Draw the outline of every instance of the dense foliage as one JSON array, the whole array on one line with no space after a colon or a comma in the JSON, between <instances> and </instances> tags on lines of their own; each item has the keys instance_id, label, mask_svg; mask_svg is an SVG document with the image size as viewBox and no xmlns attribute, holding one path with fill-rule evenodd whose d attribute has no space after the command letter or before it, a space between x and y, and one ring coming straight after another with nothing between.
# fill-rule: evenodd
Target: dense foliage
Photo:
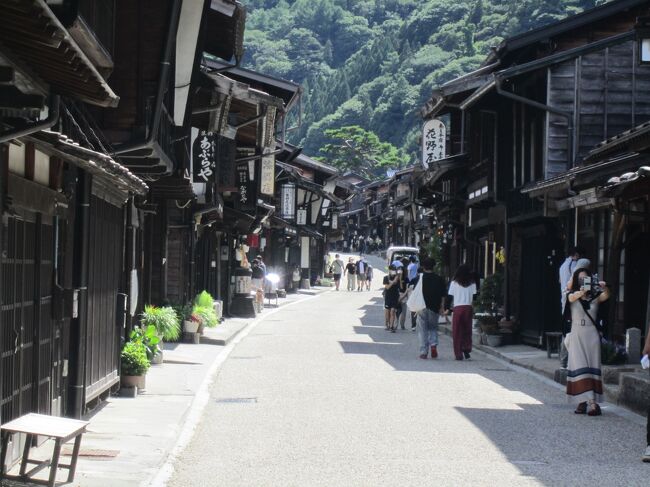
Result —
<instances>
[{"instance_id":1,"label":"dense foliage","mask_svg":"<svg viewBox=\"0 0 650 487\"><path fill-rule=\"evenodd\" d=\"M504 38L554 21L604 2L598 0L245 0L249 13L246 30L246 64L254 69L301 83L305 89L303 126L294 135L294 142L304 145L306 153L319 156L327 143L334 143L326 131L356 125L377 135L379 139L405 151L412 160L416 159L420 108L430 95L434 87L478 67L491 47L497 45Z\"/></svg>"}]
</instances>

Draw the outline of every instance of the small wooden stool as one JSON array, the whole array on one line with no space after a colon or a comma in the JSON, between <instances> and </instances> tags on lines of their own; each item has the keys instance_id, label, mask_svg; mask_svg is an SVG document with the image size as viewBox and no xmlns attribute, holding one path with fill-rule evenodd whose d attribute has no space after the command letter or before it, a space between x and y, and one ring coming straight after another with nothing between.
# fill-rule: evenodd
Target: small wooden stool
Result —
<instances>
[{"instance_id":1,"label":"small wooden stool","mask_svg":"<svg viewBox=\"0 0 650 487\"><path fill-rule=\"evenodd\" d=\"M265 296L268 300L268 305L271 306L271 300L274 299L275 299L275 307L278 307L278 292L267 292L266 291Z\"/></svg>"},{"instance_id":2,"label":"small wooden stool","mask_svg":"<svg viewBox=\"0 0 650 487\"><path fill-rule=\"evenodd\" d=\"M547 357L551 358L552 354L556 354L559 356L561 349L563 336L562 332L545 332L547 348Z\"/></svg>"},{"instance_id":3,"label":"small wooden stool","mask_svg":"<svg viewBox=\"0 0 650 487\"><path fill-rule=\"evenodd\" d=\"M85 433L88 422L66 418L31 413L5 424L1 426L0 479L10 479L55 487L57 468L68 469L68 476L67 483L71 483L74 478L82 435ZM10 475L4 471L9 439L11 434L22 433L27 435L21 462L19 475ZM39 461L29 459L29 453L35 436L45 436L56 440L51 460ZM66 465L60 465L59 460L62 444L75 439L70 464ZM32 475L49 466L50 470L49 480L33 479ZM37 465L27 472L28 464Z\"/></svg>"}]
</instances>

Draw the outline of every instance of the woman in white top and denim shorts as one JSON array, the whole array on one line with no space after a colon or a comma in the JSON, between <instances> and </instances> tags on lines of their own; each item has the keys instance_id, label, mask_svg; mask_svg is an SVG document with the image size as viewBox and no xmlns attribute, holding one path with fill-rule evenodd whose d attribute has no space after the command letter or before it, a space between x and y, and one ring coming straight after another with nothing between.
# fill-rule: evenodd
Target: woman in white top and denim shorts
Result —
<instances>
[{"instance_id":1,"label":"woman in white top and denim shorts","mask_svg":"<svg viewBox=\"0 0 650 487\"><path fill-rule=\"evenodd\" d=\"M450 285L448 294L452 296L453 300L453 308L452 329L453 347L456 360L469 359L472 348L472 319L473 311L472 302L477 290L471 270L466 264L459 266Z\"/></svg>"}]
</instances>

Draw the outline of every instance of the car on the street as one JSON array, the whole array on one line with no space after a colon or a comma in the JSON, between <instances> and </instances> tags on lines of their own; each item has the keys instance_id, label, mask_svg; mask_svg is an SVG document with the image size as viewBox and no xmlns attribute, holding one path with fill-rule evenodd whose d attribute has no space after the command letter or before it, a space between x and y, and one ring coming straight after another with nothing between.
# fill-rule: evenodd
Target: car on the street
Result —
<instances>
[{"instance_id":1,"label":"car on the street","mask_svg":"<svg viewBox=\"0 0 650 487\"><path fill-rule=\"evenodd\" d=\"M386 250L387 264L389 265L397 259L401 260L404 256L409 260L411 256L415 256L419 260L419 250L417 247L399 246L391 246Z\"/></svg>"}]
</instances>

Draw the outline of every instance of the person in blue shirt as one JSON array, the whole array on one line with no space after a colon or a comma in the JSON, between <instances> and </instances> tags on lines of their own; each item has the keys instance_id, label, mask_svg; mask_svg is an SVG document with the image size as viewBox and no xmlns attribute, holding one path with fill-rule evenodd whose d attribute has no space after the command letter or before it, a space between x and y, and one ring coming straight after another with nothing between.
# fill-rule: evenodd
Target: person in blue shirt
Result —
<instances>
[{"instance_id":1,"label":"person in blue shirt","mask_svg":"<svg viewBox=\"0 0 650 487\"><path fill-rule=\"evenodd\" d=\"M408 273L407 276L409 281L410 281L416 278L418 274L418 270L419 266L415 255L412 255L409 260L411 261L408 265L407 269Z\"/></svg>"}]
</instances>

